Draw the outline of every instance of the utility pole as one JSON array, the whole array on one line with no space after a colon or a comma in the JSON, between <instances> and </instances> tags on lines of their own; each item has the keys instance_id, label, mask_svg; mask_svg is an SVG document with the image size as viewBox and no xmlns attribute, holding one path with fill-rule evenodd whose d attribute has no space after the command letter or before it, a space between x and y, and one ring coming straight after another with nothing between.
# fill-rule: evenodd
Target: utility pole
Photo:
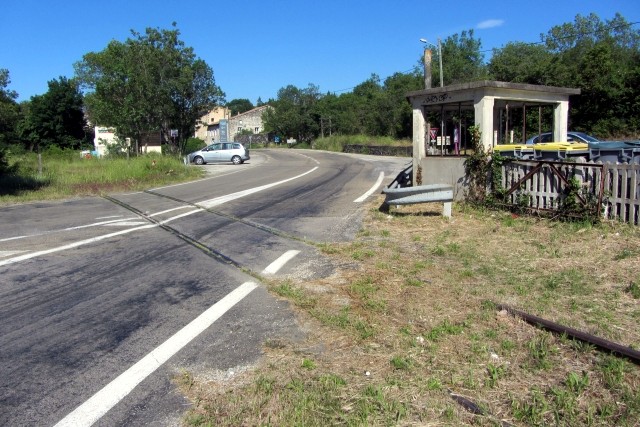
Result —
<instances>
[{"instance_id":1,"label":"utility pole","mask_svg":"<svg viewBox=\"0 0 640 427\"><path fill-rule=\"evenodd\" d=\"M431 89L432 79L431 70L432 54L431 49L425 47L424 52L424 83L425 89Z\"/></svg>"},{"instance_id":2,"label":"utility pole","mask_svg":"<svg viewBox=\"0 0 640 427\"><path fill-rule=\"evenodd\" d=\"M442 51L442 47L440 38L438 38L438 53L439 59L440 79L440 87L443 87L443 70Z\"/></svg>"}]
</instances>

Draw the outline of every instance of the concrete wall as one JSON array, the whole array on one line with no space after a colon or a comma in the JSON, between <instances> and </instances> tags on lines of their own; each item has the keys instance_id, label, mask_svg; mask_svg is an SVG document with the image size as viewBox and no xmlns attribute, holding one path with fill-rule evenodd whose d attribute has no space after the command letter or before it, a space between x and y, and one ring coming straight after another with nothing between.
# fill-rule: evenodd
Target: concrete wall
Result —
<instances>
[{"instance_id":1,"label":"concrete wall","mask_svg":"<svg viewBox=\"0 0 640 427\"><path fill-rule=\"evenodd\" d=\"M421 168L422 185L431 184L448 184L454 186L454 200L463 200L466 188L465 173L464 165L465 157L448 157L428 156L421 159L418 164ZM414 167L414 176L418 173ZM414 185L418 184L414 180Z\"/></svg>"}]
</instances>

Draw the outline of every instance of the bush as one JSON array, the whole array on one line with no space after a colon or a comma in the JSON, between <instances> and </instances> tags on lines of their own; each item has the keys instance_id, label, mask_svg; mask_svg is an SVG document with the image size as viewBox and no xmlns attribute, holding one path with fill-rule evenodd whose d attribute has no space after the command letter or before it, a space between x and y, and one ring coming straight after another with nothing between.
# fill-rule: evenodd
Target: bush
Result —
<instances>
[{"instance_id":1,"label":"bush","mask_svg":"<svg viewBox=\"0 0 640 427\"><path fill-rule=\"evenodd\" d=\"M192 138L187 139L185 146L185 150L184 154L188 154L198 150L206 146L205 141L199 138L192 137Z\"/></svg>"},{"instance_id":2,"label":"bush","mask_svg":"<svg viewBox=\"0 0 640 427\"><path fill-rule=\"evenodd\" d=\"M413 141L405 140L397 140L390 137L380 136L356 135L337 135L318 139L313 142L313 148L322 150L342 152L345 146L350 145L383 146L411 146Z\"/></svg>"},{"instance_id":3,"label":"bush","mask_svg":"<svg viewBox=\"0 0 640 427\"><path fill-rule=\"evenodd\" d=\"M17 164L11 165L9 164L8 155L8 150L6 146L0 146L0 176L9 175L14 174L17 170Z\"/></svg>"}]
</instances>

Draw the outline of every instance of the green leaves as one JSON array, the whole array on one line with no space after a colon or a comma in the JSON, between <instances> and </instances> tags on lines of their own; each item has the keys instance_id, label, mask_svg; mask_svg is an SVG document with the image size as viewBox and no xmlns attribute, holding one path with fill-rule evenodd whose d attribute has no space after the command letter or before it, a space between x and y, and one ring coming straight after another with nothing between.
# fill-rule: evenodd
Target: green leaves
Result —
<instances>
[{"instance_id":1,"label":"green leaves","mask_svg":"<svg viewBox=\"0 0 640 427\"><path fill-rule=\"evenodd\" d=\"M178 129L179 136L173 151L182 151L187 138L194 133L196 121L202 113L223 101L224 94L215 83L212 69L202 60L196 57L192 48L186 47L179 37L180 33L178 29L166 30L147 28L144 34L132 32L132 37L123 42L111 41L103 51L87 53L75 66L77 78L89 92L86 98L90 117L94 123L115 127L122 138L131 137L138 141L143 133L161 130L168 136L170 129Z\"/></svg>"}]
</instances>

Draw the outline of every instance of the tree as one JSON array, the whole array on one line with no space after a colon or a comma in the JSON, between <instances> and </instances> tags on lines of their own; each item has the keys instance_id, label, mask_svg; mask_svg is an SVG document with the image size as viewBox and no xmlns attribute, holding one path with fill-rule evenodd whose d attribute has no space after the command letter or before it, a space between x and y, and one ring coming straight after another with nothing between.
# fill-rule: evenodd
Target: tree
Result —
<instances>
[{"instance_id":1,"label":"tree","mask_svg":"<svg viewBox=\"0 0 640 427\"><path fill-rule=\"evenodd\" d=\"M640 31L636 30L619 13L610 21L602 22L594 13L586 17L577 14L574 23L566 23L552 28L544 39L547 49L554 54L549 70L548 79L550 85L581 88L581 95L571 99L573 121L579 124L578 128L591 131L600 136L612 135L617 136L636 135L640 130L639 121L640 111L638 77L640 70Z\"/></svg>"},{"instance_id":2,"label":"tree","mask_svg":"<svg viewBox=\"0 0 640 427\"><path fill-rule=\"evenodd\" d=\"M543 46L539 44L534 45L518 42L511 42L500 49L494 49L492 57L488 64L488 72L491 79L505 82L522 83L542 85L547 84L550 63L553 55Z\"/></svg>"},{"instance_id":3,"label":"tree","mask_svg":"<svg viewBox=\"0 0 640 427\"><path fill-rule=\"evenodd\" d=\"M187 138L193 134L198 117L224 100L224 94L215 83L212 69L202 60L196 57L192 48L186 47L179 37L179 30L163 30L147 28L144 35L132 30L132 37L123 42L111 41L102 52L92 52L84 55L83 60L75 64L76 75L87 91L86 101L90 118L95 123L116 128L120 138L130 137L139 142L143 134L161 130L166 137L172 128L179 130L179 137L173 141L175 151L183 152Z\"/></svg>"},{"instance_id":4,"label":"tree","mask_svg":"<svg viewBox=\"0 0 640 427\"><path fill-rule=\"evenodd\" d=\"M301 89L292 85L282 88L278 91L277 100L271 103L274 108L266 109L262 117L265 127L268 132L274 132L285 137L294 137L300 142L309 142L314 138L318 136L320 128L319 121L319 115L317 109L317 104L320 98L319 90L317 86L309 84L307 88Z\"/></svg>"},{"instance_id":5,"label":"tree","mask_svg":"<svg viewBox=\"0 0 640 427\"><path fill-rule=\"evenodd\" d=\"M12 144L18 142L18 137L16 131L16 127L20 118L20 108L16 101L18 95L15 91L7 89L10 83L9 70L5 69L0 69L0 146L8 144Z\"/></svg>"},{"instance_id":6,"label":"tree","mask_svg":"<svg viewBox=\"0 0 640 427\"><path fill-rule=\"evenodd\" d=\"M230 101L225 105L229 108L232 116L248 111L254 108L253 104L247 99L235 99Z\"/></svg>"},{"instance_id":7,"label":"tree","mask_svg":"<svg viewBox=\"0 0 640 427\"><path fill-rule=\"evenodd\" d=\"M484 55L480 52L481 42L479 39L475 39L473 29L447 37L442 44L442 54L444 85L447 85L485 79L487 76L487 72L484 62ZM434 81L439 81L439 69L434 67Z\"/></svg>"},{"instance_id":8,"label":"tree","mask_svg":"<svg viewBox=\"0 0 640 427\"><path fill-rule=\"evenodd\" d=\"M25 115L19 126L20 133L28 148L32 150L36 148L45 148L51 146L56 146L60 148L78 149L89 140L85 132L86 124L83 108L83 99L76 82L62 76L48 82L48 90L45 94L33 96L29 102L24 105Z\"/></svg>"}]
</instances>

